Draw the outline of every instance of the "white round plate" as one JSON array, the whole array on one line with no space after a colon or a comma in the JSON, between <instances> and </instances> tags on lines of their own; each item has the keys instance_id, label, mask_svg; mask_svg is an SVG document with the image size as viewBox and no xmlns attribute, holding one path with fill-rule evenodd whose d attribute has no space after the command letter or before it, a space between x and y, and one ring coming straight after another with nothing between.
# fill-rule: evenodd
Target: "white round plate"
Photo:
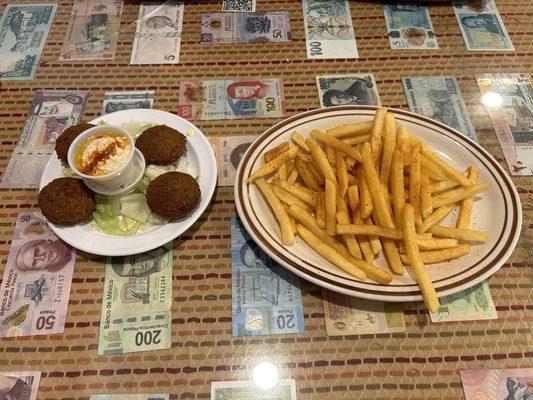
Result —
<instances>
[{"instance_id":1,"label":"white round plate","mask_svg":"<svg viewBox=\"0 0 533 400\"><path fill-rule=\"evenodd\" d=\"M369 280L362 282L338 269L307 246L301 238L296 238L294 246L283 246L280 241L279 229L276 220L255 185L247 183L248 177L264 163L263 153L284 141L290 140L291 133L297 131L306 136L313 129L323 130L344 123L355 123L372 119L377 107L367 106L346 106L310 111L288 118L269 129L251 145L242 159L237 171L234 190L237 212L247 230L259 246L278 262L296 274L325 288L352 296L384 301L414 301L423 300L410 268L406 266L406 273L402 276L395 275L390 285L381 285ZM481 245L473 245L470 253L457 259L442 263L428 265L427 269L439 296L447 295L470 287L484 280L497 271L511 254L519 237L522 217L519 197L513 183L495 159L484 149L460 133L438 122L406 111L390 109L394 114L398 123L405 125L409 132L420 138L448 162L461 171L474 164L479 170L479 182L489 182L493 185L489 190L476 197L471 222L471 228L487 231L490 241ZM456 209L441 224L449 226L456 221ZM378 266L387 268L382 254L374 263Z\"/></svg>"},{"instance_id":2,"label":"white round plate","mask_svg":"<svg viewBox=\"0 0 533 400\"><path fill-rule=\"evenodd\" d=\"M63 240L75 248L94 254L110 256L121 256L144 252L160 246L176 238L188 229L202 214L210 202L216 186L217 172L216 158L209 142L200 130L188 121L178 116L160 110L146 109L136 109L119 111L94 119L89 123L96 123L102 120L109 124L118 125L132 121L137 121L141 123L164 124L183 133L187 139L187 150L184 156L188 159L189 173L194 177L198 176L198 181L201 192L201 200L199 205L191 215L184 219L170 222L166 224L148 231L131 236L112 236L94 230L89 223L66 227L48 223L54 232ZM51 181L63 176L63 166L55 152L51 157L43 172L40 184L40 190Z\"/></svg>"}]
</instances>

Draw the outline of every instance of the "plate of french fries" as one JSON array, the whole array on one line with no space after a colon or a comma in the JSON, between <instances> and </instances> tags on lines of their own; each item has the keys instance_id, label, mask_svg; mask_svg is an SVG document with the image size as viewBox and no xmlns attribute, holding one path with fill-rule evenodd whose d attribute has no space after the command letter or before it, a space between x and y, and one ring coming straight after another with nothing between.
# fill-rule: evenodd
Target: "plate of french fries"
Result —
<instances>
[{"instance_id":1,"label":"plate of french fries","mask_svg":"<svg viewBox=\"0 0 533 400\"><path fill-rule=\"evenodd\" d=\"M438 310L440 297L468 288L482 281L497 271L511 254L519 237L522 217L519 196L511 180L496 160L479 145L446 125L407 111L366 106L347 106L309 111L284 120L268 130L251 145L242 159L236 175L235 196L238 215L251 236L262 249L279 263L300 276L328 289L359 297L384 301L423 301L431 312Z\"/></svg>"}]
</instances>

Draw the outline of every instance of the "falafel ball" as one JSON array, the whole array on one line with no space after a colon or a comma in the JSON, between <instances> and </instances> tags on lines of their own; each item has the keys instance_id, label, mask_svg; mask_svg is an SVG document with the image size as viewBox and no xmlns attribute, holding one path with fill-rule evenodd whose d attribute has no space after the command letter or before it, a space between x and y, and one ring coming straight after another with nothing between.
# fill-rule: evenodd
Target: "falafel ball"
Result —
<instances>
[{"instance_id":1,"label":"falafel ball","mask_svg":"<svg viewBox=\"0 0 533 400\"><path fill-rule=\"evenodd\" d=\"M54 180L45 186L40 192L38 198L38 203L44 216L53 223L60 225L74 225L85 221L91 218L92 213L95 208L95 199L94 195L80 179L68 177L62 177Z\"/></svg>"},{"instance_id":2,"label":"falafel ball","mask_svg":"<svg viewBox=\"0 0 533 400\"><path fill-rule=\"evenodd\" d=\"M136 140L135 145L141 152L146 160L146 164L167 165L176 161L181 157L185 150L186 142L185 136L178 131L165 125L159 125L146 129Z\"/></svg>"},{"instance_id":3,"label":"falafel ball","mask_svg":"<svg viewBox=\"0 0 533 400\"><path fill-rule=\"evenodd\" d=\"M151 211L159 215L164 218L171 220L183 218L196 208L200 200L201 194L199 186L197 182L191 175L181 172L171 171L163 174L154 179L149 185L146 193L147 203Z\"/></svg>"},{"instance_id":4,"label":"falafel ball","mask_svg":"<svg viewBox=\"0 0 533 400\"><path fill-rule=\"evenodd\" d=\"M97 126L92 124L86 123L81 123L79 124L73 125L64 130L62 134L58 137L56 141L55 148L58 158L68 164L68 150L75 138L85 131L91 128Z\"/></svg>"}]
</instances>

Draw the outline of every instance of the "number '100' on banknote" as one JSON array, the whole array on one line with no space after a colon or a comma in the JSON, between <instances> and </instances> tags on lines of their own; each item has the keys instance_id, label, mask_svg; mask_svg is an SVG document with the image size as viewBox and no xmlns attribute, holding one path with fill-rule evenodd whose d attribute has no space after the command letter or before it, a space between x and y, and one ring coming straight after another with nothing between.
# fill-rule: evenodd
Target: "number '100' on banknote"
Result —
<instances>
[{"instance_id":1,"label":"number '100' on banknote","mask_svg":"<svg viewBox=\"0 0 533 400\"><path fill-rule=\"evenodd\" d=\"M298 333L304 331L304 325L302 301L298 278L286 269L277 264L262 251L249 236L241 222L236 217L231 220L232 284L232 326L233 336L243 336L273 334Z\"/></svg>"},{"instance_id":2,"label":"number '100' on banknote","mask_svg":"<svg viewBox=\"0 0 533 400\"><path fill-rule=\"evenodd\" d=\"M348 0L302 0L307 51L307 58L312 59L358 58L358 53Z\"/></svg>"},{"instance_id":3,"label":"number '100' on banknote","mask_svg":"<svg viewBox=\"0 0 533 400\"><path fill-rule=\"evenodd\" d=\"M478 369L461 370L460 374L463 385L465 400L529 400L533 398L533 368L528 367L522 368L496 369L486 369L482 368Z\"/></svg>"},{"instance_id":4,"label":"number '100' on banknote","mask_svg":"<svg viewBox=\"0 0 533 400\"><path fill-rule=\"evenodd\" d=\"M33 78L56 11L57 4L8 4L0 22L0 80L29 80Z\"/></svg>"}]
</instances>

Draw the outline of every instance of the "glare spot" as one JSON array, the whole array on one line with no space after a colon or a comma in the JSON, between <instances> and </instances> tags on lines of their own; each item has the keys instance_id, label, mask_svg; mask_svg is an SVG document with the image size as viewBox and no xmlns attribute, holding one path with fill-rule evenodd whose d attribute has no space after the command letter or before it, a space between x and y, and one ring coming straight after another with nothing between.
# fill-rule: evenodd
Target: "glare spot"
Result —
<instances>
[{"instance_id":1,"label":"glare spot","mask_svg":"<svg viewBox=\"0 0 533 400\"><path fill-rule=\"evenodd\" d=\"M481 100L484 105L490 107L500 107L503 103L503 99L501 95L497 93L493 92L489 92L483 95Z\"/></svg>"},{"instance_id":2,"label":"glare spot","mask_svg":"<svg viewBox=\"0 0 533 400\"><path fill-rule=\"evenodd\" d=\"M254 382L259 388L263 389L267 389L271 388L277 384L278 378L278 371L276 367L271 363L265 361L258 364L254 368L252 377Z\"/></svg>"}]
</instances>

